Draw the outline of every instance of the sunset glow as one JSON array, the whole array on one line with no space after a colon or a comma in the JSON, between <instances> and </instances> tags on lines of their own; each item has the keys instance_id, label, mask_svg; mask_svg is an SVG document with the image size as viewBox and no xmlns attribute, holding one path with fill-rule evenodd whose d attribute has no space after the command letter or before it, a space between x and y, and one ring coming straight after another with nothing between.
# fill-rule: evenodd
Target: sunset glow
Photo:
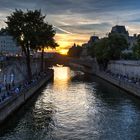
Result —
<instances>
[{"instance_id":1,"label":"sunset glow","mask_svg":"<svg viewBox=\"0 0 140 140\"><path fill-rule=\"evenodd\" d=\"M56 34L56 38L55 36L56 41L59 45L60 46L56 48L56 52L59 52L61 54L66 55L68 51L69 48L72 47L73 44L75 43L81 45L86 42L88 41L89 37L88 35L73 34L61 33L63 34L57 33Z\"/></svg>"},{"instance_id":2,"label":"sunset glow","mask_svg":"<svg viewBox=\"0 0 140 140\"><path fill-rule=\"evenodd\" d=\"M60 49L58 52L63 55L67 55L68 51L67 49Z\"/></svg>"},{"instance_id":3,"label":"sunset glow","mask_svg":"<svg viewBox=\"0 0 140 140\"><path fill-rule=\"evenodd\" d=\"M0 27L2 28L6 26L5 22L7 17L15 8L19 7L22 9L34 9L35 7L41 9L44 15L47 15L45 20L50 24L53 25L53 26L56 31L56 41L59 45L59 47L54 50L50 49L46 51L54 51L58 52L62 54L67 54L68 49L75 43L80 45L83 43L87 42L92 35L96 35L100 37L104 37L111 29L111 27L117 24L122 25L126 25L128 31L129 31L130 35L132 35L136 33L140 33L140 22L139 17L140 11L139 9L140 1L136 0L130 1L126 0L122 1L119 0L107 1L104 3L101 1L91 0L83 0L81 4L81 0L76 1L68 0L61 0L62 5L58 6L55 5L59 4L57 0L45 1L41 2L37 0L35 4L34 1L31 0L23 4L21 1L12 0L14 1L1 1L1 5L2 7L0 10L1 15L0 13L1 18Z\"/></svg>"}]
</instances>

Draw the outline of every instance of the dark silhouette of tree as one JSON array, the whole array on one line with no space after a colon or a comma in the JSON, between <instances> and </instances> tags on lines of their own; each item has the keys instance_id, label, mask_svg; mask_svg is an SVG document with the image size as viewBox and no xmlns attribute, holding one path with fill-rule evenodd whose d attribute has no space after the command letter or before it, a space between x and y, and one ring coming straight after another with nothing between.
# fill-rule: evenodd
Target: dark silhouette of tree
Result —
<instances>
[{"instance_id":1,"label":"dark silhouette of tree","mask_svg":"<svg viewBox=\"0 0 140 140\"><path fill-rule=\"evenodd\" d=\"M41 50L41 66L40 68L42 72L44 68L43 69L44 64L43 66L44 62L44 52L45 48L50 48L54 49L59 46L58 45L57 43L56 43L54 38L55 34L55 29L54 31L53 26L48 24L49 23L44 23L40 28L39 32L38 33L38 40L37 38L38 42L38 46L37 49Z\"/></svg>"},{"instance_id":2,"label":"dark silhouette of tree","mask_svg":"<svg viewBox=\"0 0 140 140\"><path fill-rule=\"evenodd\" d=\"M108 50L109 52L108 45L109 47L109 42L108 38L102 38L101 40L95 43L95 48L92 48L95 50L93 51L98 63L100 67L100 69L104 69L103 70L106 68L110 57L109 58L109 54Z\"/></svg>"},{"instance_id":3,"label":"dark silhouette of tree","mask_svg":"<svg viewBox=\"0 0 140 140\"><path fill-rule=\"evenodd\" d=\"M17 43L21 46L22 50L23 51L26 58L28 80L32 78L32 74L30 62L31 61L30 56L30 50L36 50L40 49L42 52L42 66L41 70L43 70L43 63L44 49L47 47L55 48L57 45L53 37L55 36L55 32L53 29L52 25L50 25L44 21L45 17L46 16L42 15L41 10L33 10L35 11L28 10L25 12L24 12L21 10L15 10L11 15L7 17L7 21L6 22L8 26L8 32L16 39Z\"/></svg>"},{"instance_id":4,"label":"dark silhouette of tree","mask_svg":"<svg viewBox=\"0 0 140 140\"><path fill-rule=\"evenodd\" d=\"M127 41L124 36L116 34L112 34L107 38L103 38L99 41L95 43L94 51L93 51L96 58L101 68L104 70L106 69L109 61L112 60L116 60L120 59L120 57L122 53L122 51L128 48L128 44Z\"/></svg>"},{"instance_id":5,"label":"dark silhouette of tree","mask_svg":"<svg viewBox=\"0 0 140 140\"><path fill-rule=\"evenodd\" d=\"M109 56L110 58L108 59L112 60L116 60L120 59L120 57L122 53L122 51L128 48L128 43L126 39L123 35L115 34L111 34L111 36L110 34L108 38L109 40L109 47L108 45L109 51Z\"/></svg>"},{"instance_id":6,"label":"dark silhouette of tree","mask_svg":"<svg viewBox=\"0 0 140 140\"><path fill-rule=\"evenodd\" d=\"M36 10L32 11L28 10L25 12L24 12L21 10L15 10L11 15L7 17L7 21L6 22L8 26L8 30L11 35L16 39L17 43L21 46L22 50L23 51L26 58L27 69L28 77L26 78L31 79L32 77L32 75L30 61L30 49L34 49L35 48L37 44L36 43L36 34L38 31L41 25L43 24L45 16L42 15L40 10Z\"/></svg>"},{"instance_id":7,"label":"dark silhouette of tree","mask_svg":"<svg viewBox=\"0 0 140 140\"><path fill-rule=\"evenodd\" d=\"M76 58L80 57L80 56L82 52L82 47L78 45L74 44L69 50L68 52L68 56L72 57L76 57Z\"/></svg>"},{"instance_id":8,"label":"dark silhouette of tree","mask_svg":"<svg viewBox=\"0 0 140 140\"><path fill-rule=\"evenodd\" d=\"M136 59L140 59L140 36L138 36L138 38L137 42L134 47L133 50L133 55L135 58Z\"/></svg>"}]
</instances>

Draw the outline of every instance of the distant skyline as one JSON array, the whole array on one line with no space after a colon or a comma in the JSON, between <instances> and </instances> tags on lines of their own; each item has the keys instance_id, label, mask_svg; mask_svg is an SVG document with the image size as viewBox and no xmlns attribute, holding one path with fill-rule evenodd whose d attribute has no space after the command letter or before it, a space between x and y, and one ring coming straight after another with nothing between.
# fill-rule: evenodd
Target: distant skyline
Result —
<instances>
[{"instance_id":1,"label":"distant skyline","mask_svg":"<svg viewBox=\"0 0 140 140\"><path fill-rule=\"evenodd\" d=\"M127 30L128 30L131 35L135 33L140 33L140 1L138 0L23 0L25 1L17 0L0 0L0 27L4 27L5 25L4 21L6 20L6 16L10 15L16 8L24 10L29 9L41 9L43 13L47 16L46 19L50 24L53 24L57 32L56 37L57 42L61 45L58 51L64 54L67 50L74 42L78 44L83 44L81 43L87 42L91 35L105 36L111 29L111 27L117 24L120 25L126 25Z\"/></svg>"}]
</instances>

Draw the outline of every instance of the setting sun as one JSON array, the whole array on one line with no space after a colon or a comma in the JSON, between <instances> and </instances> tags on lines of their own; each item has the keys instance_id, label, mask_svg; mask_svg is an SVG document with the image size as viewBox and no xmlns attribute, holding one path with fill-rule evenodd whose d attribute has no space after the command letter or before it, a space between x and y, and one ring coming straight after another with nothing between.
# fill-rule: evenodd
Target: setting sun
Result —
<instances>
[{"instance_id":1,"label":"setting sun","mask_svg":"<svg viewBox=\"0 0 140 140\"><path fill-rule=\"evenodd\" d=\"M81 45L89 40L89 35L81 34L76 34L70 33L72 34L64 33L56 33L55 38L56 41L59 45L60 46L55 48L57 49L47 49L44 51L49 52L57 52L63 55L67 55L69 48L71 48L73 45L75 43L79 45Z\"/></svg>"},{"instance_id":2,"label":"setting sun","mask_svg":"<svg viewBox=\"0 0 140 140\"><path fill-rule=\"evenodd\" d=\"M67 53L70 47L73 47L71 46L75 43L80 45L85 42L89 39L89 36L76 34L70 34L60 33L62 34L58 33L57 33L55 37L56 41L59 45L60 46L56 48L56 52L61 53L59 54L67 55Z\"/></svg>"},{"instance_id":3,"label":"setting sun","mask_svg":"<svg viewBox=\"0 0 140 140\"><path fill-rule=\"evenodd\" d=\"M67 55L68 50L62 49L58 52L63 55Z\"/></svg>"}]
</instances>

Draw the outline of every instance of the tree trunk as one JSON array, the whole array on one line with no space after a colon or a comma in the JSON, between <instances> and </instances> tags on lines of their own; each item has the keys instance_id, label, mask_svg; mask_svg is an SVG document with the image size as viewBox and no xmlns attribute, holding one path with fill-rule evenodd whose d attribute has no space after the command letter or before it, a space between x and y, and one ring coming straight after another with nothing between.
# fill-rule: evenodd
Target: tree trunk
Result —
<instances>
[{"instance_id":1,"label":"tree trunk","mask_svg":"<svg viewBox=\"0 0 140 140\"><path fill-rule=\"evenodd\" d=\"M44 48L42 48L41 55L41 72L43 72L44 68Z\"/></svg>"},{"instance_id":2,"label":"tree trunk","mask_svg":"<svg viewBox=\"0 0 140 140\"><path fill-rule=\"evenodd\" d=\"M27 79L30 80L32 79L32 74L30 60L30 51L28 46L27 48L26 59L27 73Z\"/></svg>"}]
</instances>

